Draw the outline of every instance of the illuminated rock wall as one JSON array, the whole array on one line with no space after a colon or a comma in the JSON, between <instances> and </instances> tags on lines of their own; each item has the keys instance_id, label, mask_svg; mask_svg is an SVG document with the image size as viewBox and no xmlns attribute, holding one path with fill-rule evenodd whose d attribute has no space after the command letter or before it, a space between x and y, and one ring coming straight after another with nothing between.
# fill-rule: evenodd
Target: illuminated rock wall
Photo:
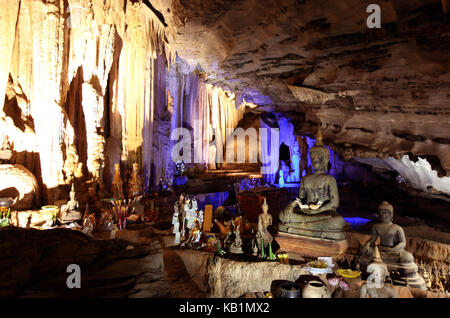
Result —
<instances>
[{"instance_id":1,"label":"illuminated rock wall","mask_svg":"<svg viewBox=\"0 0 450 318\"><path fill-rule=\"evenodd\" d=\"M146 178L151 185L158 183L161 177L165 178L170 182L175 174L175 165L171 154L173 146L179 141L170 139L171 133L177 128L187 128L191 135L190 157L185 163L194 163L199 167L205 167L210 161L210 148L216 143L212 142L212 130L218 134L216 148L221 148L218 152L223 153L228 135L227 128L232 129L236 128L244 113L244 107L236 107L234 94L207 83L199 76L198 70L179 59L168 68L165 79L161 78L164 68L157 62L157 74L155 78L158 79L155 97L158 101L153 114L153 120L156 124L153 129L153 153L144 155L144 171L148 171ZM165 95L162 94L162 84L165 80ZM165 96L164 105L161 101ZM144 139L144 148L147 143ZM151 155L154 159L149 159Z\"/></svg>"},{"instance_id":2,"label":"illuminated rock wall","mask_svg":"<svg viewBox=\"0 0 450 318\"><path fill-rule=\"evenodd\" d=\"M1 0L0 31L0 94L7 98L0 100L1 143L7 136L9 145L14 154L12 162L24 165L36 176L49 201L57 200L57 193L49 190L70 182L75 178L99 178L104 167L107 173L120 159L137 161L143 140L144 108L149 105L153 78L152 65L159 54L170 51L165 46L170 32L147 6L138 2L123 0L69 0L37 1Z\"/></svg>"},{"instance_id":3,"label":"illuminated rock wall","mask_svg":"<svg viewBox=\"0 0 450 318\"><path fill-rule=\"evenodd\" d=\"M175 170L170 154L174 141L170 141L170 132L177 127L187 126L195 132L196 140L192 140L192 160L207 164L209 153L209 127L218 128L223 144L227 136L226 128L235 128L244 111L236 109L233 94L205 83L196 70L180 59L175 63L173 54L167 44L174 34L173 28L153 12L152 8L140 2L123 0L13 1L0 0L3 9L0 18L0 94L6 97L0 100L0 144L6 143L13 152L13 158L6 163L22 164L35 175L44 195L43 200L51 203L59 198L57 188L76 180L102 179L108 188L111 183L115 164L121 162L126 166L138 161L143 169L146 187L154 186L162 176L171 180ZM162 6L164 2L156 1L151 5Z\"/></svg>"}]
</instances>

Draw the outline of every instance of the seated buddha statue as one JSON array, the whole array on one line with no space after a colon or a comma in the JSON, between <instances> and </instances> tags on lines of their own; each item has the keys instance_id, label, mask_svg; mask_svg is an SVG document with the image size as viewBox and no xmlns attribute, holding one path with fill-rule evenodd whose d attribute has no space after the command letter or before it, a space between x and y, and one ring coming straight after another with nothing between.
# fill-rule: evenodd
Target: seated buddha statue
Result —
<instances>
[{"instance_id":1,"label":"seated buddha statue","mask_svg":"<svg viewBox=\"0 0 450 318\"><path fill-rule=\"evenodd\" d=\"M378 238L380 238L380 244L378 247L383 261L387 263L406 264L414 262L414 258L412 254L404 250L406 243L405 235L403 229L399 225L392 223L394 210L392 205L385 201L378 206L380 218L382 222L375 224L372 228L371 238L361 249L360 255L367 256L372 255L374 246Z\"/></svg>"},{"instance_id":2,"label":"seated buddha statue","mask_svg":"<svg viewBox=\"0 0 450 318\"><path fill-rule=\"evenodd\" d=\"M418 267L414 260L413 255L405 250L406 242L404 231L399 225L393 223L394 210L392 205L385 201L379 205L379 215L382 222L375 224L372 228L372 232L370 240L359 250L359 262L362 266L366 266L371 260L375 244L379 237L380 243L378 246L382 260L386 264L394 279L394 284L398 282L412 287L425 289L425 282L418 272Z\"/></svg>"},{"instance_id":3,"label":"seated buddha statue","mask_svg":"<svg viewBox=\"0 0 450 318\"><path fill-rule=\"evenodd\" d=\"M345 221L336 211L339 204L339 198L337 184L335 178L327 173L330 157L328 149L323 146L321 131L319 127L316 144L310 149L309 153L314 172L307 175L301 179L300 188L298 198L289 204L279 215L280 223L278 227L279 231L307 236L338 240L344 240L346 236L344 231Z\"/></svg>"},{"instance_id":4,"label":"seated buddha statue","mask_svg":"<svg viewBox=\"0 0 450 318\"><path fill-rule=\"evenodd\" d=\"M75 198L76 195L74 185L73 183L71 189L69 196L70 196L70 200L68 201L66 205L61 206L61 215L62 221L63 223L67 223L77 221L81 219L82 217L82 213L76 210L79 208L79 203Z\"/></svg>"}]
</instances>

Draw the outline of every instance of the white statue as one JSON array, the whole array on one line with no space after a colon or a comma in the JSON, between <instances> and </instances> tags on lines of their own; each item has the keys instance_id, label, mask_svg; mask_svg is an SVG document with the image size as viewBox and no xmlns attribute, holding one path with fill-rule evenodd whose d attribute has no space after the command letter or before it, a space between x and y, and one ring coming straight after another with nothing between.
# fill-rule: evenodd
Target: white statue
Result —
<instances>
[{"instance_id":1,"label":"white statue","mask_svg":"<svg viewBox=\"0 0 450 318\"><path fill-rule=\"evenodd\" d=\"M293 153L291 157L291 168L292 172L289 175L289 182L300 182L300 161L301 159L299 150L299 146L297 141L295 141L293 145Z\"/></svg>"},{"instance_id":2,"label":"white statue","mask_svg":"<svg viewBox=\"0 0 450 318\"><path fill-rule=\"evenodd\" d=\"M179 244L181 240L181 231L184 229L180 229L180 219L184 220L184 212L183 208L184 204L184 196L185 195L181 194L179 200L174 205L174 212L172 220L172 223L174 227L173 232L175 235L174 244Z\"/></svg>"},{"instance_id":3,"label":"white statue","mask_svg":"<svg viewBox=\"0 0 450 318\"><path fill-rule=\"evenodd\" d=\"M260 255L264 255L261 250L263 248L267 248L268 244L271 244L273 240L273 237L268 230L268 226L272 225L273 218L271 214L268 213L268 205L264 196L264 201L262 205L262 209L263 213L259 214L258 219L258 231L256 235L256 241L258 250L260 250Z\"/></svg>"},{"instance_id":4,"label":"white statue","mask_svg":"<svg viewBox=\"0 0 450 318\"><path fill-rule=\"evenodd\" d=\"M82 217L82 213L76 210L79 208L79 204L77 200L76 202L75 195L76 195L74 185L72 182L72 187L70 193L70 199L67 203L66 205L61 206L61 214L62 222L64 223L76 221L80 220Z\"/></svg>"},{"instance_id":5,"label":"white statue","mask_svg":"<svg viewBox=\"0 0 450 318\"><path fill-rule=\"evenodd\" d=\"M184 207L185 211L186 227L189 230L193 228L195 224L194 225L194 221L196 217L197 207L197 202L195 198L191 200L186 200Z\"/></svg>"},{"instance_id":6,"label":"white statue","mask_svg":"<svg viewBox=\"0 0 450 318\"><path fill-rule=\"evenodd\" d=\"M285 185L285 183L283 175L283 170L280 170L279 173L279 187L284 187Z\"/></svg>"},{"instance_id":7,"label":"white statue","mask_svg":"<svg viewBox=\"0 0 450 318\"><path fill-rule=\"evenodd\" d=\"M232 223L233 231L235 235L235 239L231 246L230 247L230 252L234 254L243 254L242 245L243 245L240 233L242 225L242 216L240 216L236 221L232 220L231 223Z\"/></svg>"}]
</instances>

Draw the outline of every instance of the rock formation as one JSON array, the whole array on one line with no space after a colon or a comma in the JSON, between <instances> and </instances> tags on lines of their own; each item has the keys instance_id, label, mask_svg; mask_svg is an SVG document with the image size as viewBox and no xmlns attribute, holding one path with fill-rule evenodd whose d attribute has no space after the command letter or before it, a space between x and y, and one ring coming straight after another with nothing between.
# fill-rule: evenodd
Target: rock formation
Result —
<instances>
[{"instance_id":1,"label":"rock formation","mask_svg":"<svg viewBox=\"0 0 450 318\"><path fill-rule=\"evenodd\" d=\"M61 229L42 231L31 229L8 228L0 230L0 239L2 246L3 256L0 262L1 273L0 292L0 297L16 297L20 296L39 297L126 297L134 298L165 297L169 295L168 284L164 277L164 266L161 247L158 241L144 244L132 244L123 240L114 240L108 241L94 240L83 234L73 230ZM67 289L66 281L69 275L66 268L70 264L76 264L80 266L82 276L81 289Z\"/></svg>"},{"instance_id":2,"label":"rock formation","mask_svg":"<svg viewBox=\"0 0 450 318\"><path fill-rule=\"evenodd\" d=\"M29 209L36 205L39 197L39 190L37 180L31 172L21 165L11 165L5 164L0 166L0 197L10 197L17 200L12 206L11 209Z\"/></svg>"},{"instance_id":3,"label":"rock formation","mask_svg":"<svg viewBox=\"0 0 450 318\"><path fill-rule=\"evenodd\" d=\"M381 3L381 28L369 29L366 23L368 1L359 0L331 3L327 1L224 0L211 2L179 0L136 1L126 0L54 0L50 1L0 0L3 9L0 31L0 96L0 122L10 140L16 163L23 165L36 176L45 202L59 199L55 189L76 179L104 178L106 186L110 184L115 164L123 160L128 166L137 161L143 170L146 188L153 187L162 176L170 180L174 172L169 153L176 141L170 140L170 132L181 125L199 132L200 147L192 152L202 165L215 145L208 145L205 136L210 127L219 129L223 143L227 139L226 127L235 128L245 114L281 113L291 121L296 135L311 135L321 124L325 142L343 158L400 160L404 155L426 159L441 179L450 171L448 123L449 51L449 19L440 0L407 0L385 1ZM410 175L412 167L393 163L389 167L404 177ZM435 188L434 183L429 186L448 194L447 187Z\"/></svg>"},{"instance_id":4,"label":"rock formation","mask_svg":"<svg viewBox=\"0 0 450 318\"><path fill-rule=\"evenodd\" d=\"M222 85L236 92L236 99L259 104L258 112L283 111L294 122L296 134L312 134L321 122L325 141L343 156L366 158L385 158L389 156L400 159L403 154L411 153L417 156L438 156L438 169L450 173L450 160L448 124L449 84L449 19L440 0L420 1L386 1L379 4L381 11L381 29L369 29L366 24L368 1L354 0L336 3L327 1L260 1L252 0L211 2L178 0L172 2L172 13L178 28L176 50L186 59L201 64L208 75L208 82ZM201 46L188 45L193 41L201 42Z\"/></svg>"}]
</instances>

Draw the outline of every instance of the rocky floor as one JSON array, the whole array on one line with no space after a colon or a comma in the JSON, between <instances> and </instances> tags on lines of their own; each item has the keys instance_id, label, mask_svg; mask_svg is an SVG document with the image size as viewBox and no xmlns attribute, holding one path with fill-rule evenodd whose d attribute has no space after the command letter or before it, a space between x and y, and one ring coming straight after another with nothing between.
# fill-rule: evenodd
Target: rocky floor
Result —
<instances>
[{"instance_id":1,"label":"rocky floor","mask_svg":"<svg viewBox=\"0 0 450 318\"><path fill-rule=\"evenodd\" d=\"M118 232L117 239L111 240L96 232L93 239L75 230L64 229L42 230L11 227L0 229L0 244L2 251L0 262L0 297L65 297L80 297L157 298L164 297L187 298L210 297L240 297L246 294L268 291L273 280L282 279L293 280L302 273L302 264L293 261L289 266L273 262L249 262L225 258L214 258L211 252L180 248L172 245L173 238L166 224L143 224L132 226L127 230ZM416 258L430 262L441 262L449 259L449 245L435 242L425 239L408 237L407 250L413 253ZM70 264L78 264L81 270L81 289L69 289L65 283L69 275L66 268ZM359 246L368 239L368 234L353 231L348 234L349 244L348 255L355 255ZM436 293L425 293L403 290L404 297L438 297ZM354 293L346 296L354 297Z\"/></svg>"},{"instance_id":2,"label":"rocky floor","mask_svg":"<svg viewBox=\"0 0 450 318\"><path fill-rule=\"evenodd\" d=\"M2 257L0 261L0 297L95 297L167 297L171 293L163 271L164 265L161 246L158 240L143 244L134 243L123 240L95 240L79 232L66 229L40 230L9 227L0 230L0 238L2 253ZM67 287L66 281L71 273L67 273L68 264L79 264L81 276L81 288L71 289Z\"/></svg>"}]
</instances>

